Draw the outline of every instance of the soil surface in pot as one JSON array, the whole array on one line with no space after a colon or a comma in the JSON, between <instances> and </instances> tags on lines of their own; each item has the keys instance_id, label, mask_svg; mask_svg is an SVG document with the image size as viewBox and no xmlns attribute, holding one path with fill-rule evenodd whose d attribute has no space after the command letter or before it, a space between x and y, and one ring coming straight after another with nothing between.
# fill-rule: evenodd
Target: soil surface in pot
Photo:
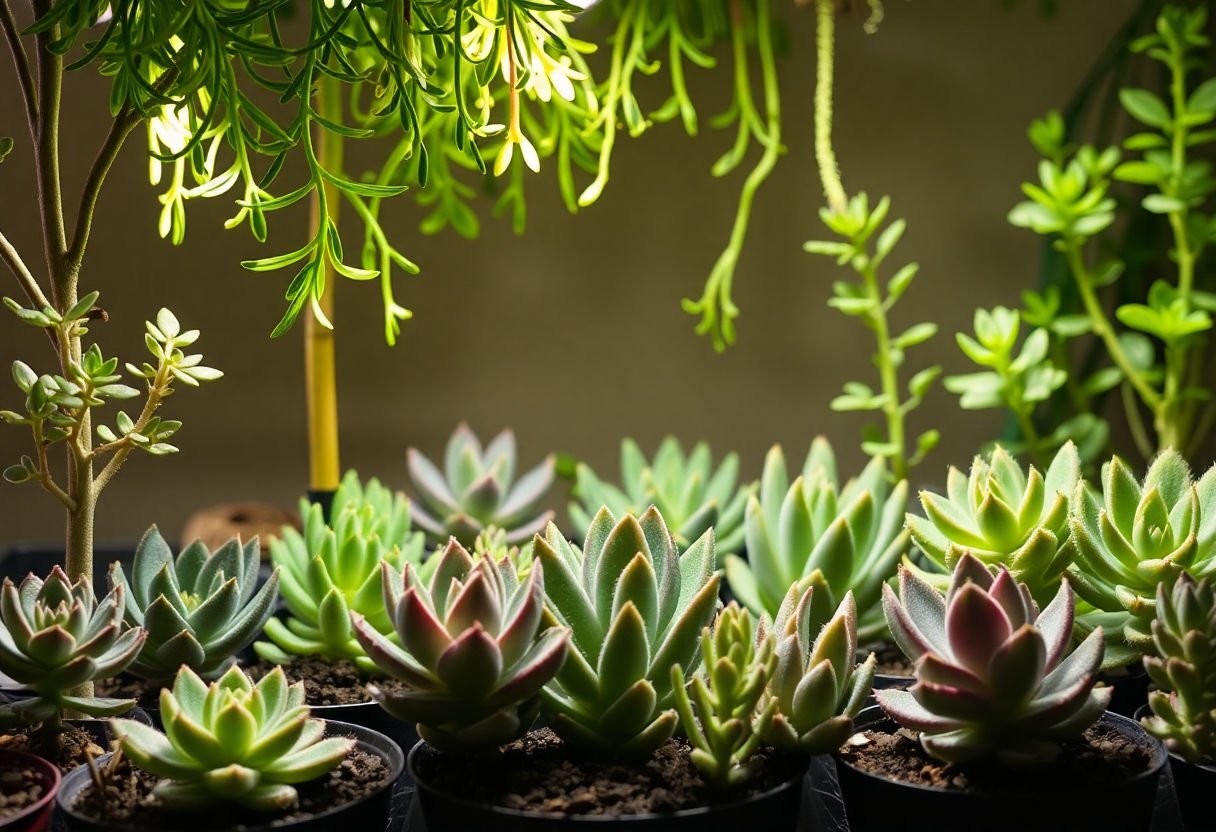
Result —
<instances>
[{"instance_id":1,"label":"soil surface in pot","mask_svg":"<svg viewBox=\"0 0 1216 832\"><path fill-rule=\"evenodd\" d=\"M94 682L96 696L136 700L137 706L145 708L160 708L159 699L161 688L172 686L172 680L165 682L152 682L125 672L113 677Z\"/></svg>"},{"instance_id":2,"label":"soil surface in pot","mask_svg":"<svg viewBox=\"0 0 1216 832\"><path fill-rule=\"evenodd\" d=\"M33 728L22 727L10 730L0 735L0 750L21 751L32 753L47 760L66 772L86 763L90 754L95 757L106 753L109 749L98 746L90 734L78 727L66 726L62 732L46 732Z\"/></svg>"},{"instance_id":3,"label":"soil surface in pot","mask_svg":"<svg viewBox=\"0 0 1216 832\"><path fill-rule=\"evenodd\" d=\"M318 657L301 657L281 666L290 683L304 682L307 703L312 706L349 705L370 702L371 698L366 689L366 683L370 680L351 662L342 660L334 662ZM265 661L259 661L243 668L256 681L279 666ZM375 679L375 684L388 691L406 689L405 685L394 680Z\"/></svg>"},{"instance_id":4,"label":"soil surface in pot","mask_svg":"<svg viewBox=\"0 0 1216 832\"><path fill-rule=\"evenodd\" d=\"M1151 750L1135 743L1112 727L1097 724L1088 729L1081 739L1062 743L1059 757L1054 763L1021 771L996 764L959 766L936 761L925 753L915 732L900 728L894 733L870 730L861 733L869 741L856 744L857 736L838 753L844 762L869 773L904 783L955 791L1023 794L1027 792L1068 791L1099 785L1107 786L1132 779L1152 767L1153 757Z\"/></svg>"},{"instance_id":5,"label":"soil surface in pot","mask_svg":"<svg viewBox=\"0 0 1216 832\"><path fill-rule=\"evenodd\" d=\"M45 794L44 786L40 781L40 773L31 768L21 767L0 769L0 823L39 801Z\"/></svg>"},{"instance_id":6,"label":"soil surface in pot","mask_svg":"<svg viewBox=\"0 0 1216 832\"><path fill-rule=\"evenodd\" d=\"M683 739L668 740L646 763L630 765L578 757L549 729L540 729L502 748L500 755L485 757L430 755L416 759L420 774L430 785L460 798L515 810L574 815L625 815L672 812L745 799L773 789L796 775L806 762L762 748L756 754L764 762L756 779L743 791L728 792L710 787L690 760L690 745Z\"/></svg>"},{"instance_id":7,"label":"soil surface in pot","mask_svg":"<svg viewBox=\"0 0 1216 832\"><path fill-rule=\"evenodd\" d=\"M364 798L376 792L389 779L391 772L383 757L355 748L338 767L321 778L296 786L299 799L298 807L286 813L260 815L238 806L227 806L217 801L208 805L205 812L176 812L161 806L151 792L160 779L135 767L125 758L103 769L104 786L100 791L94 782L85 785L71 808L83 815L115 824L127 824L151 830L212 830L304 819Z\"/></svg>"},{"instance_id":8,"label":"soil surface in pot","mask_svg":"<svg viewBox=\"0 0 1216 832\"><path fill-rule=\"evenodd\" d=\"M867 652L873 652L876 657L876 673L891 676L911 677L915 675L915 669L895 643L890 641L885 641L865 646L860 652L860 658L864 659Z\"/></svg>"}]
</instances>

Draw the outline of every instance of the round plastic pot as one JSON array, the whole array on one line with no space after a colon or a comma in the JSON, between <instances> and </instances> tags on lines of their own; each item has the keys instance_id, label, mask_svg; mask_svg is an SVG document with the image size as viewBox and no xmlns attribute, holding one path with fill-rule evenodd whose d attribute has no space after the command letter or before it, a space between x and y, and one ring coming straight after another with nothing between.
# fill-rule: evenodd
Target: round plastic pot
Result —
<instances>
[{"instance_id":1,"label":"round plastic pot","mask_svg":"<svg viewBox=\"0 0 1216 832\"><path fill-rule=\"evenodd\" d=\"M615 824L632 831L677 832L736 832L750 828L761 828L766 832L794 832L797 824L806 774L805 766L787 781L764 793L734 802L683 810L674 813L612 816L574 815L521 811L470 801L463 796L443 790L419 774L419 766L440 753L421 740L411 751L407 759L407 768L415 782L415 800L428 830L493 830L497 832L549 832L572 829L601 829Z\"/></svg>"},{"instance_id":2,"label":"round plastic pot","mask_svg":"<svg viewBox=\"0 0 1216 832\"><path fill-rule=\"evenodd\" d=\"M375 700L362 703L341 705L311 706L311 712L314 717L332 721L358 725L384 735L397 744L404 753L420 741L414 724L401 721L390 715ZM412 784L413 779L407 768L398 773L405 785Z\"/></svg>"},{"instance_id":3,"label":"round plastic pot","mask_svg":"<svg viewBox=\"0 0 1216 832\"><path fill-rule=\"evenodd\" d=\"M1113 689L1111 700L1108 707L1108 711L1128 717L1134 717L1138 710L1146 705L1149 686L1149 679L1146 672L1140 664L1127 667L1121 672L1100 674L1099 681Z\"/></svg>"},{"instance_id":4,"label":"round plastic pot","mask_svg":"<svg viewBox=\"0 0 1216 832\"><path fill-rule=\"evenodd\" d=\"M58 767L36 755L15 751L0 751L0 772L19 771L33 771L33 784L27 779L23 785L40 784L43 789L43 794L36 802L7 817L0 819L0 831L5 832L43 832L48 829L54 808L56 796L60 788L62 777Z\"/></svg>"},{"instance_id":5,"label":"round plastic pot","mask_svg":"<svg viewBox=\"0 0 1216 832\"><path fill-rule=\"evenodd\" d=\"M1106 711L1100 722L1153 753L1151 768L1132 778L1087 788L1084 794L1067 795L1057 791L1028 791L1022 794L951 791L896 781L860 770L836 758L837 772L851 830L910 829L930 818L934 832L1024 832L1029 829L1091 829L1106 832L1144 832L1150 828L1159 778L1167 757L1163 746L1129 718ZM895 731L899 727L876 706L864 710L855 721L856 730Z\"/></svg>"},{"instance_id":6,"label":"round plastic pot","mask_svg":"<svg viewBox=\"0 0 1216 832\"><path fill-rule=\"evenodd\" d=\"M70 726L81 730L88 734L97 745L106 749L115 737L110 727L108 719L88 718L86 719L69 719L64 722ZM146 725L159 726L159 722L154 722L147 711L140 707L136 707L119 717L132 720Z\"/></svg>"},{"instance_id":7,"label":"round plastic pot","mask_svg":"<svg viewBox=\"0 0 1216 832\"><path fill-rule=\"evenodd\" d=\"M1169 761L1176 799L1185 830L1197 832L1212 829L1214 808L1213 797L1216 793L1216 765L1193 764L1170 752ZM1135 714L1136 722L1153 715L1149 705L1144 705Z\"/></svg>"},{"instance_id":8,"label":"round plastic pot","mask_svg":"<svg viewBox=\"0 0 1216 832\"><path fill-rule=\"evenodd\" d=\"M884 674L875 674L872 686L874 690L891 689L906 689L912 686L916 681L915 677Z\"/></svg>"},{"instance_id":9,"label":"round plastic pot","mask_svg":"<svg viewBox=\"0 0 1216 832\"><path fill-rule=\"evenodd\" d=\"M337 722L327 722L326 736L350 736L355 738L359 750L382 757L390 770L390 776L382 786L362 799L309 816L290 821L270 820L260 823L258 817L252 813L242 821L228 826L217 826L212 831L268 832L272 829L294 832L330 832L343 828L354 832L385 829L388 823L394 783L404 767L404 756L400 747L388 737L359 725ZM162 828L143 825L110 823L103 819L86 816L73 809L80 792L90 783L88 768L82 767L64 776L57 802L62 821L62 829L68 832L163 832ZM105 755L96 762L103 765L112 755Z\"/></svg>"}]
</instances>

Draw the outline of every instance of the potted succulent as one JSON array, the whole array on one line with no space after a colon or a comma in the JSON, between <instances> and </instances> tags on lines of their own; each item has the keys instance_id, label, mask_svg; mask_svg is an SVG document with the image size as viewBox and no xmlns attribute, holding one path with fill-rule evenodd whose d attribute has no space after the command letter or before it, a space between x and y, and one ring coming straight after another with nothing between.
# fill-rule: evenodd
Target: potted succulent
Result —
<instances>
[{"instance_id":1,"label":"potted succulent","mask_svg":"<svg viewBox=\"0 0 1216 832\"><path fill-rule=\"evenodd\" d=\"M1109 830L1143 830L1149 826L1165 756L1161 745L1130 719L1104 711L1113 691L1094 686L1104 647L1101 631L1096 629L1071 651L1075 596L1066 581L1041 611L1028 588L1002 566L994 575L979 559L964 553L956 563L945 596L910 570L901 570L899 595L888 586L884 591L884 607L893 636L916 666L917 683L909 690L878 690L878 706L859 716L859 732L838 755L838 773L850 822L867 829L930 812L945 829L1024 829L1040 820L1044 805L1052 807L1054 823L1083 824ZM1089 797L1083 804L1073 798L1081 792Z\"/></svg>"},{"instance_id":2,"label":"potted succulent","mask_svg":"<svg viewBox=\"0 0 1216 832\"><path fill-rule=\"evenodd\" d=\"M69 830L156 830L190 824L189 814L207 809L207 829L332 829L334 824L351 824L353 828L382 828L387 824L391 787L404 766L400 749L390 739L363 727L311 718L302 683L289 684L281 670L274 670L255 683L237 666L209 685L188 668L181 669L171 688L162 690L160 698L165 733L131 720L113 720L121 753L109 754L66 778L57 800Z\"/></svg>"},{"instance_id":3,"label":"potted succulent","mask_svg":"<svg viewBox=\"0 0 1216 832\"><path fill-rule=\"evenodd\" d=\"M0 750L0 781L3 785L3 804L0 808L0 828L8 832L44 832L49 829L56 798L62 778L58 767L44 759L32 754L16 751Z\"/></svg>"}]
</instances>

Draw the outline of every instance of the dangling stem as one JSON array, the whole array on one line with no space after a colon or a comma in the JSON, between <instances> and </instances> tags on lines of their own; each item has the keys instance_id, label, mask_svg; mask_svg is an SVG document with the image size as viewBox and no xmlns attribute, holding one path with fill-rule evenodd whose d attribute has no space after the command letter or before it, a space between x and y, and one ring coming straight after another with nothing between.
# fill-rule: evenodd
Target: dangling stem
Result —
<instances>
[{"instance_id":1,"label":"dangling stem","mask_svg":"<svg viewBox=\"0 0 1216 832\"><path fill-rule=\"evenodd\" d=\"M818 17L817 32L817 71L815 95L815 151L820 176L829 207L834 212L843 212L847 206L847 196L840 177L839 168L831 140L833 104L835 0L817 0Z\"/></svg>"}]
</instances>

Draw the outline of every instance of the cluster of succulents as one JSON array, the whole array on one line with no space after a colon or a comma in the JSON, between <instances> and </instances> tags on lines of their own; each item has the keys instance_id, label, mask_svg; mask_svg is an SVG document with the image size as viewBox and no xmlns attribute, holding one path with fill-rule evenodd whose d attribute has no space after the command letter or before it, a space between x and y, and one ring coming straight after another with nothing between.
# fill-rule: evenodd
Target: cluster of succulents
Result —
<instances>
[{"instance_id":1,"label":"cluster of succulents","mask_svg":"<svg viewBox=\"0 0 1216 832\"><path fill-rule=\"evenodd\" d=\"M540 505L555 479L555 460L552 454L531 470L516 479L517 450L514 432L505 429L484 446L466 424L460 424L447 442L442 471L416 448L409 448L407 454L408 471L418 498L412 502L414 521L434 543L442 544L452 536L468 548L485 529L492 526L502 530L509 544L523 543L542 530L554 517L552 510L542 511Z\"/></svg>"},{"instance_id":2,"label":"cluster of succulents","mask_svg":"<svg viewBox=\"0 0 1216 832\"><path fill-rule=\"evenodd\" d=\"M726 577L735 596L754 613L776 616L791 586L816 586L813 631L825 622L848 591L853 593L859 612L857 627L863 642L875 639L886 629L880 604L882 584L894 571L899 560L909 550L909 532L904 528L908 485L902 481L892 486L883 458L874 458L859 476L841 485L831 445L823 437L815 438L800 475L791 484L781 446L774 446L766 457L758 495L749 497L744 521L747 559L732 554L725 557Z\"/></svg>"},{"instance_id":3,"label":"cluster of succulents","mask_svg":"<svg viewBox=\"0 0 1216 832\"><path fill-rule=\"evenodd\" d=\"M119 715L135 705L133 700L89 696L91 682L116 676L135 660L147 636L143 628L127 626L123 619L125 587L117 586L99 602L87 577L73 583L57 565L45 581L31 574L18 585L6 578L0 591L0 671L30 689L34 696L0 707L0 723L40 723L57 729L66 710L97 717Z\"/></svg>"},{"instance_id":4,"label":"cluster of succulents","mask_svg":"<svg viewBox=\"0 0 1216 832\"><path fill-rule=\"evenodd\" d=\"M236 654L254 641L272 614L277 599L278 573L277 568L259 589L257 583L261 551L257 538L243 545L235 538L211 553L200 540L183 548L176 558L155 525L145 533L135 552L130 581L119 562L112 563L108 577L112 588L124 587L124 618L130 626L143 628L148 636L128 672L157 682L172 678L184 664L204 678L217 678L233 663Z\"/></svg>"},{"instance_id":5,"label":"cluster of succulents","mask_svg":"<svg viewBox=\"0 0 1216 832\"><path fill-rule=\"evenodd\" d=\"M1054 759L1061 741L1080 736L1105 711L1113 689L1094 686L1104 650L1101 629L1095 630L1071 651L1075 597L1067 582L1061 582L1053 599L1040 611L1029 589L1002 565L995 575L979 560L966 553L957 560L945 596L910 570L901 569L899 596L888 585L884 590L884 607L894 639L916 667L916 683L908 690L879 690L875 694L884 711L903 726L920 732L922 746L930 756L947 762L962 763L994 757L1010 765L1030 765Z\"/></svg>"},{"instance_id":6,"label":"cluster of succulents","mask_svg":"<svg viewBox=\"0 0 1216 832\"><path fill-rule=\"evenodd\" d=\"M373 479L364 488L352 471L343 481L332 504L332 522L327 524L320 506L302 501L303 533L285 526L282 538L270 542L271 559L280 573L280 590L290 616L284 621L272 616L263 629L270 641L256 641L253 648L262 659L278 664L290 662L293 656L320 656L333 660L349 660L370 673L374 668L352 630L350 612L360 613L371 627L382 633L392 633L392 621L383 604L382 563L400 569L407 563L422 565L424 536L411 528L410 505L403 495L391 493Z\"/></svg>"},{"instance_id":7,"label":"cluster of succulents","mask_svg":"<svg viewBox=\"0 0 1216 832\"><path fill-rule=\"evenodd\" d=\"M1169 751L1192 763L1216 759L1216 596L1210 578L1197 581L1184 572L1169 588L1164 584L1157 586L1156 615L1152 623L1153 654L1144 656L1144 667L1158 689L1150 692L1148 701L1153 715L1142 721L1147 730L1164 741Z\"/></svg>"},{"instance_id":8,"label":"cluster of succulents","mask_svg":"<svg viewBox=\"0 0 1216 832\"><path fill-rule=\"evenodd\" d=\"M715 536L715 550L721 555L740 552L744 543L743 516L752 485L739 485L739 459L735 453L728 454L715 470L708 444L698 442L686 456L677 438L667 437L661 443L653 459L648 461L636 442L628 438L621 441L621 482L619 487L601 480L586 462L577 466L574 493L578 500L569 505L570 518L577 528L588 528L600 506L605 506L616 516L639 515L652 505L661 512L681 548L685 548L712 528Z\"/></svg>"},{"instance_id":9,"label":"cluster of succulents","mask_svg":"<svg viewBox=\"0 0 1216 832\"><path fill-rule=\"evenodd\" d=\"M369 683L368 690L392 716L417 725L419 735L439 749L493 747L511 741L529 729L539 710L542 690L565 660L569 630L546 624L544 570L537 564L521 582L510 559L474 558L454 537L440 555L429 582L422 581L410 563L400 573L387 564L382 564L385 604L395 627L393 639L376 630L357 612L352 613L354 634L381 672L408 685L407 690L388 690Z\"/></svg>"},{"instance_id":10,"label":"cluster of succulents","mask_svg":"<svg viewBox=\"0 0 1216 832\"><path fill-rule=\"evenodd\" d=\"M338 737L324 738L325 722L310 718L302 683L289 684L278 667L254 684L245 673L235 666L209 685L187 667L180 670L171 689L162 689L160 701L164 732L130 719L111 720L123 752L136 766L163 779L154 787L154 796L166 806L181 809L206 808L218 801L237 803L255 811L280 811L294 807L299 799L294 785L312 780L336 767L355 745L352 739Z\"/></svg>"}]
</instances>

